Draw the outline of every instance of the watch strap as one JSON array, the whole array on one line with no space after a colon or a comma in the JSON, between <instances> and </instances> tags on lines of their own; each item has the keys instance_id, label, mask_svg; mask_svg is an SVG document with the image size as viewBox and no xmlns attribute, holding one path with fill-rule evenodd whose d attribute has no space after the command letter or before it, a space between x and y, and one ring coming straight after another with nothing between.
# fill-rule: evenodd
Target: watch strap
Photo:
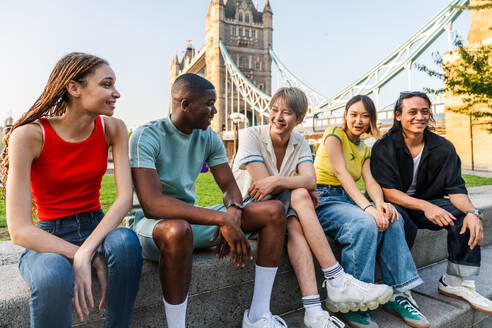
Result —
<instances>
[{"instance_id":1,"label":"watch strap","mask_svg":"<svg viewBox=\"0 0 492 328\"><path fill-rule=\"evenodd\" d=\"M481 219L482 220L483 219L483 215L482 212L481 212L477 209L471 209L466 212L468 213L472 213L478 216L480 220Z\"/></svg>"},{"instance_id":2,"label":"watch strap","mask_svg":"<svg viewBox=\"0 0 492 328\"><path fill-rule=\"evenodd\" d=\"M231 202L227 207L227 208L234 207L240 210L243 210L244 208L245 207L240 204L236 202Z\"/></svg>"}]
</instances>

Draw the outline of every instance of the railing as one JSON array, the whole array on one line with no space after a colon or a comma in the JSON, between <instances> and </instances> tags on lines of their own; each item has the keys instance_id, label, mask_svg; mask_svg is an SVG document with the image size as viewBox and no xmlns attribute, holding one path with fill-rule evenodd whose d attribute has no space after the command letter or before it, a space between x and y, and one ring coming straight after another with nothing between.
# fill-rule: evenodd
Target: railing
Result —
<instances>
[{"instance_id":1,"label":"railing","mask_svg":"<svg viewBox=\"0 0 492 328\"><path fill-rule=\"evenodd\" d=\"M287 84L292 87L296 87L302 90L306 95L308 99L309 105L312 113L318 112L319 110L318 106L327 100L327 98L316 91L303 82L292 73L280 60L273 50L273 49L270 45L268 49L273 62L274 62L278 69L282 77Z\"/></svg>"},{"instance_id":2,"label":"railing","mask_svg":"<svg viewBox=\"0 0 492 328\"><path fill-rule=\"evenodd\" d=\"M247 78L236 65L230 56L223 42L220 40L219 45L226 69L225 74L225 99L224 108L225 130L222 135L223 139L230 140L234 139L233 130L233 124L231 118L231 114L238 113L251 120L250 125L263 124L268 121L269 104L271 97L258 88L250 81Z\"/></svg>"},{"instance_id":3,"label":"railing","mask_svg":"<svg viewBox=\"0 0 492 328\"><path fill-rule=\"evenodd\" d=\"M450 32L452 23L461 13L459 7L468 4L469 0L453 0L447 7L442 10L429 22L412 36L391 54L385 58L367 73L350 85L330 98L324 97L299 79L287 69L278 58L270 46L269 52L281 75L287 84L300 88L307 94L310 102L311 109L311 116L315 115L320 112L332 112L343 108L348 100L353 96L360 94L368 95L373 93L375 96L376 107L379 107L379 97L380 89L404 69L408 70L408 89L411 90L411 70L413 61L425 51L444 30ZM448 42L450 43L450 34L448 34ZM334 113L335 116L340 113Z\"/></svg>"},{"instance_id":4,"label":"railing","mask_svg":"<svg viewBox=\"0 0 492 328\"><path fill-rule=\"evenodd\" d=\"M468 4L469 0L454 0L428 23L418 31L396 50L355 82L334 96L319 105L321 111L332 111L344 106L347 100L354 95L361 94L367 95L371 93L375 94L377 98L376 103L378 103L379 89L405 68L409 73L409 89L411 89L411 84L410 71L414 60L445 30L451 30L451 23L462 13L458 7Z\"/></svg>"},{"instance_id":5,"label":"railing","mask_svg":"<svg viewBox=\"0 0 492 328\"><path fill-rule=\"evenodd\" d=\"M341 125L343 122L343 115L331 116L325 116L321 113L319 114L305 119L303 123L295 130L303 134L308 137L312 137L315 139L319 138L324 132L327 127L334 125ZM444 103L440 102L432 105L432 111L435 122L432 124L438 131L440 135L444 134ZM378 125L382 132L384 132L392 126L393 122L393 108L386 107L386 109L377 112L378 121Z\"/></svg>"}]
</instances>

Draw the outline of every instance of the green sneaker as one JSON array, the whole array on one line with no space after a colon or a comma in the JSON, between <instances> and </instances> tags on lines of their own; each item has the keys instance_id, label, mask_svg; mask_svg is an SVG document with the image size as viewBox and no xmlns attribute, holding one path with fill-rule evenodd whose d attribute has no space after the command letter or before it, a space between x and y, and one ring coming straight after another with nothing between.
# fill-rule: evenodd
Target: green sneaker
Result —
<instances>
[{"instance_id":1,"label":"green sneaker","mask_svg":"<svg viewBox=\"0 0 492 328\"><path fill-rule=\"evenodd\" d=\"M342 319L346 322L349 327L356 328L377 328L379 327L377 323L373 320L372 316L366 311L350 311L352 312L344 313L340 314Z\"/></svg>"},{"instance_id":2,"label":"green sneaker","mask_svg":"<svg viewBox=\"0 0 492 328\"><path fill-rule=\"evenodd\" d=\"M383 305L383 309L392 314L399 317L405 321L409 326L417 328L426 328L430 327L430 323L418 307L415 301L409 291L404 293L400 293L396 295L394 300L390 301Z\"/></svg>"}]
</instances>

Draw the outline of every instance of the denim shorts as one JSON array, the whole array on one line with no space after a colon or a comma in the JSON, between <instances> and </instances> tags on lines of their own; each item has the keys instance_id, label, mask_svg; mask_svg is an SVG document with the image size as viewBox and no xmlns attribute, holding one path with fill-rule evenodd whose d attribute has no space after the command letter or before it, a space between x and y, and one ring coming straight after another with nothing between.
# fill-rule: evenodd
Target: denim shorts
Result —
<instances>
[{"instance_id":1,"label":"denim shorts","mask_svg":"<svg viewBox=\"0 0 492 328\"><path fill-rule=\"evenodd\" d=\"M285 217L287 218L292 216L298 218L298 216L295 210L290 207L291 197L291 191L290 189L286 189L274 195L268 195L262 200L278 200L283 204L285 212ZM247 204L251 202L256 202L256 200L250 196L248 195L244 200L243 205Z\"/></svg>"},{"instance_id":2,"label":"denim shorts","mask_svg":"<svg viewBox=\"0 0 492 328\"><path fill-rule=\"evenodd\" d=\"M137 211L134 222L130 224L130 228L136 233L142 247L142 254L145 260L146 259L158 262L160 258L160 251L153 239L153 230L158 223L165 219L150 219L145 217L142 211ZM193 249L200 249L209 248L215 246L217 242L211 242L212 239L218 227L214 225L203 225L191 224L193 236ZM205 208L217 211L225 212L228 209L222 204L206 207ZM251 234L244 234L248 239Z\"/></svg>"}]
</instances>

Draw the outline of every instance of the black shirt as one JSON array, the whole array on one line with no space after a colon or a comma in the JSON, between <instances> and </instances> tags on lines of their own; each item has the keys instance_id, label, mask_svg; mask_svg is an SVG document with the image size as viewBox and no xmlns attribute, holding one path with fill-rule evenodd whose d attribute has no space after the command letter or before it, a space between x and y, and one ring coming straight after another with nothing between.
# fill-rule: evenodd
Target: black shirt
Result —
<instances>
[{"instance_id":1,"label":"black shirt","mask_svg":"<svg viewBox=\"0 0 492 328\"><path fill-rule=\"evenodd\" d=\"M461 175L461 162L452 143L440 136L425 129L424 134L424 145L417 173L416 191L413 197L426 200L442 198L449 194L467 194L465 183ZM388 189L395 189L406 192L410 186L413 176L413 158L403 139L401 129L394 129L387 133L375 143L372 149L370 166L372 174L381 187Z\"/></svg>"}]
</instances>

